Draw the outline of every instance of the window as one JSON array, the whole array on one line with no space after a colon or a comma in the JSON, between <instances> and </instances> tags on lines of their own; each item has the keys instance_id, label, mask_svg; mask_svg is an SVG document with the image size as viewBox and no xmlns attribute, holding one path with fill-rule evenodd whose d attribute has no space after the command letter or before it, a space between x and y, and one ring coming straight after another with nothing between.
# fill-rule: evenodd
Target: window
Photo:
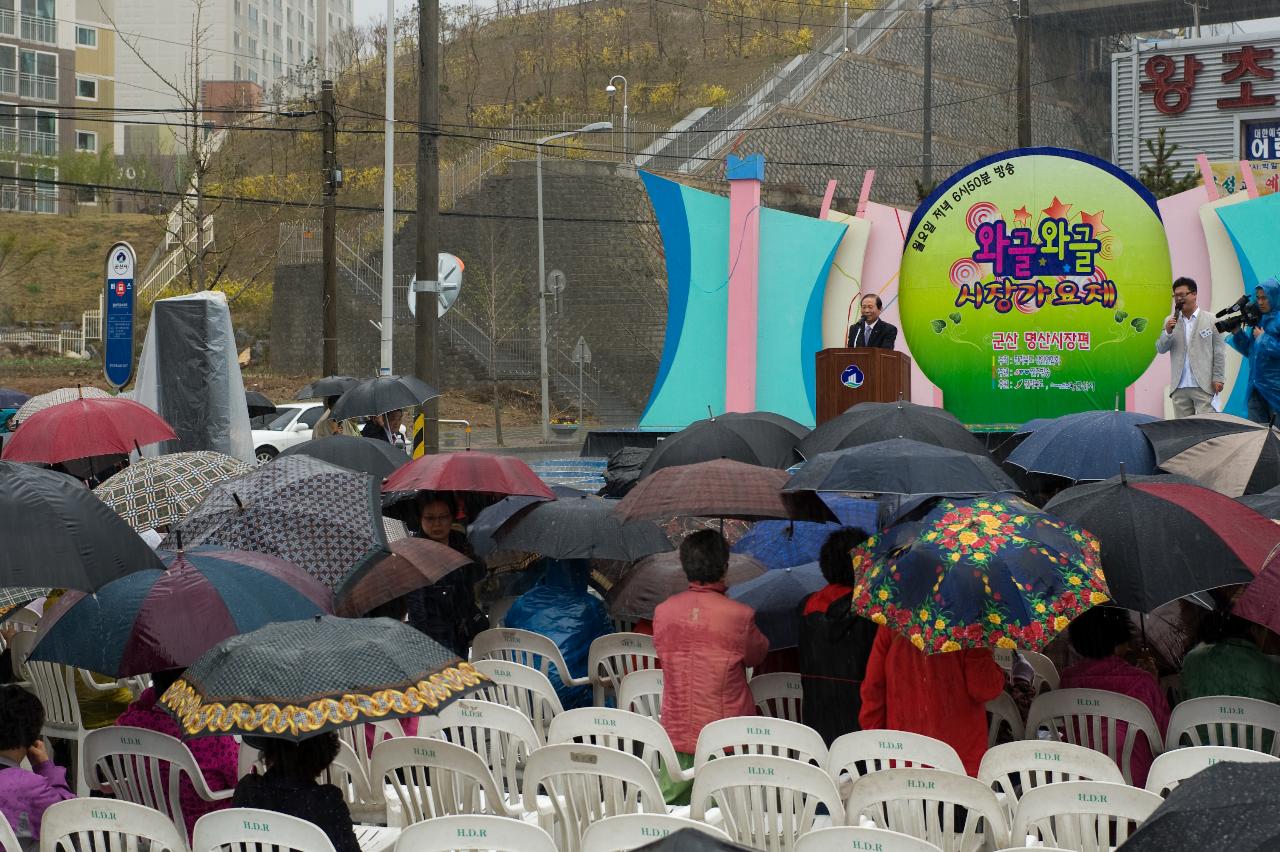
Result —
<instances>
[{"instance_id":1,"label":"window","mask_svg":"<svg viewBox=\"0 0 1280 852\"><path fill-rule=\"evenodd\" d=\"M76 130L76 151L82 152L97 153L97 133L89 131L82 131Z\"/></svg>"},{"instance_id":2,"label":"window","mask_svg":"<svg viewBox=\"0 0 1280 852\"><path fill-rule=\"evenodd\" d=\"M76 28L76 44L81 47L94 48L98 48L98 32L96 28L78 25Z\"/></svg>"},{"instance_id":3,"label":"window","mask_svg":"<svg viewBox=\"0 0 1280 852\"><path fill-rule=\"evenodd\" d=\"M233 34L233 47L238 50L241 45L241 35L238 31Z\"/></svg>"},{"instance_id":4,"label":"window","mask_svg":"<svg viewBox=\"0 0 1280 852\"><path fill-rule=\"evenodd\" d=\"M305 424L308 428L313 428L325 411L325 407L321 405L319 406L313 406L307 409L299 418L299 422Z\"/></svg>"},{"instance_id":5,"label":"window","mask_svg":"<svg viewBox=\"0 0 1280 852\"><path fill-rule=\"evenodd\" d=\"M257 40L252 37L248 37L248 49L250 56L256 58L257 46Z\"/></svg>"},{"instance_id":6,"label":"window","mask_svg":"<svg viewBox=\"0 0 1280 852\"><path fill-rule=\"evenodd\" d=\"M237 17L241 15L242 9L240 0L234 0L234 13Z\"/></svg>"},{"instance_id":7,"label":"window","mask_svg":"<svg viewBox=\"0 0 1280 852\"><path fill-rule=\"evenodd\" d=\"M241 67L238 63L233 65L233 80L240 80L242 76L242 71Z\"/></svg>"},{"instance_id":8,"label":"window","mask_svg":"<svg viewBox=\"0 0 1280 852\"><path fill-rule=\"evenodd\" d=\"M57 58L56 54L24 50L20 52L21 73L30 74L53 78L57 78Z\"/></svg>"},{"instance_id":9,"label":"window","mask_svg":"<svg viewBox=\"0 0 1280 852\"><path fill-rule=\"evenodd\" d=\"M77 77L76 82L76 95L78 99L93 100L97 100L98 84L98 80Z\"/></svg>"},{"instance_id":10,"label":"window","mask_svg":"<svg viewBox=\"0 0 1280 852\"><path fill-rule=\"evenodd\" d=\"M250 68L248 72L248 77L249 81L254 83L258 82L258 75L255 69Z\"/></svg>"}]
</instances>

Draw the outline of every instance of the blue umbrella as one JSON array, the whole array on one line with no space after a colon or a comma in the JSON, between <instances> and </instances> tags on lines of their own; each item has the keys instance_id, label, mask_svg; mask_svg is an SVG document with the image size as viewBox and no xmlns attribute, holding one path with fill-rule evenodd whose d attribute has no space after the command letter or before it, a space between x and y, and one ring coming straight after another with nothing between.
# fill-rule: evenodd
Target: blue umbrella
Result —
<instances>
[{"instance_id":1,"label":"blue umbrella","mask_svg":"<svg viewBox=\"0 0 1280 852\"><path fill-rule=\"evenodd\" d=\"M800 609L801 601L827 585L816 561L799 566L769 571L761 576L729 588L728 596L755 609L756 624L769 640L771 650L796 647L799 643Z\"/></svg>"},{"instance_id":2,"label":"blue umbrella","mask_svg":"<svg viewBox=\"0 0 1280 852\"><path fill-rule=\"evenodd\" d=\"M0 409L17 408L30 399L30 395L15 389L0 387Z\"/></svg>"},{"instance_id":3,"label":"blue umbrella","mask_svg":"<svg viewBox=\"0 0 1280 852\"><path fill-rule=\"evenodd\" d=\"M1154 451L1148 439L1137 426L1160 419L1153 416L1134 412L1112 411L1090 411L1063 416L1041 423L1008 455L1007 462L1030 473L1053 475L1076 481L1100 481L1122 473L1134 475L1153 475L1158 472Z\"/></svg>"},{"instance_id":4,"label":"blue umbrella","mask_svg":"<svg viewBox=\"0 0 1280 852\"><path fill-rule=\"evenodd\" d=\"M732 547L732 552L750 555L770 569L785 568L818 561L822 546L831 534L846 525L860 528L870 533L877 530L878 501L853 498L837 493L824 493L819 496L838 518L840 523L796 522L781 520L766 520L758 522Z\"/></svg>"}]
</instances>

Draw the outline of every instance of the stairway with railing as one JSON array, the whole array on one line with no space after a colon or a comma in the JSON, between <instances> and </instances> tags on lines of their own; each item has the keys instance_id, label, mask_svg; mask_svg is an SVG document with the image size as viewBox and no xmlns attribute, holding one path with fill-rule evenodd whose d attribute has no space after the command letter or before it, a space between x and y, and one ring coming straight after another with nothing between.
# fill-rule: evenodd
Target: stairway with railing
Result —
<instances>
[{"instance_id":1,"label":"stairway with railing","mask_svg":"<svg viewBox=\"0 0 1280 852\"><path fill-rule=\"evenodd\" d=\"M214 216L210 214L205 216L200 229L190 227L181 229L182 239L173 238L172 242L177 242L159 262L151 266L137 290L137 299L152 298L161 292L187 270L197 251L195 245L198 240L201 244L200 251L207 251L214 244Z\"/></svg>"}]
</instances>

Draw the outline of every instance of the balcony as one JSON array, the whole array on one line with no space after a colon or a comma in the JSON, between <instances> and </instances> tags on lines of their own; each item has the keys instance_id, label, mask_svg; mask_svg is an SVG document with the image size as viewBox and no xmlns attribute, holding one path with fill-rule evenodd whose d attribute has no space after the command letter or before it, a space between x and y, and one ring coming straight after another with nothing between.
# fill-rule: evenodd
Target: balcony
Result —
<instances>
[{"instance_id":1,"label":"balcony","mask_svg":"<svg viewBox=\"0 0 1280 852\"><path fill-rule=\"evenodd\" d=\"M12 127L0 127L0 156L7 155L11 155L17 152L19 144L18 139L18 131Z\"/></svg>"},{"instance_id":2,"label":"balcony","mask_svg":"<svg viewBox=\"0 0 1280 852\"><path fill-rule=\"evenodd\" d=\"M22 98L34 100L40 100L54 102L58 101L58 81L56 77L22 73L20 77L19 93Z\"/></svg>"},{"instance_id":3,"label":"balcony","mask_svg":"<svg viewBox=\"0 0 1280 852\"><path fill-rule=\"evenodd\" d=\"M21 18L21 39L46 44L57 44L57 19L27 15L23 14Z\"/></svg>"},{"instance_id":4,"label":"balcony","mask_svg":"<svg viewBox=\"0 0 1280 852\"><path fill-rule=\"evenodd\" d=\"M19 143L20 153L26 156L51 157L56 155L58 147L56 134L52 133L27 130L19 130Z\"/></svg>"},{"instance_id":5,"label":"balcony","mask_svg":"<svg viewBox=\"0 0 1280 852\"><path fill-rule=\"evenodd\" d=\"M52 214L57 212L57 192L55 188L8 185L0 185L0 211L31 213L43 213Z\"/></svg>"},{"instance_id":6,"label":"balcony","mask_svg":"<svg viewBox=\"0 0 1280 852\"><path fill-rule=\"evenodd\" d=\"M0 94L16 95L18 91L18 76L17 72L11 69L0 69Z\"/></svg>"},{"instance_id":7,"label":"balcony","mask_svg":"<svg viewBox=\"0 0 1280 852\"><path fill-rule=\"evenodd\" d=\"M0 9L0 36L14 36L16 33L16 13L12 10Z\"/></svg>"}]
</instances>

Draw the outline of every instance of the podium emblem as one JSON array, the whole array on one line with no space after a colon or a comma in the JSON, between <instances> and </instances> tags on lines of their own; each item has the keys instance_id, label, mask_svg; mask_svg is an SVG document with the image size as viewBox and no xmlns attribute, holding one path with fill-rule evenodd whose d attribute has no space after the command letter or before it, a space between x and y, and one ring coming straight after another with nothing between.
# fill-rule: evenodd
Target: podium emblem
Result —
<instances>
[{"instance_id":1,"label":"podium emblem","mask_svg":"<svg viewBox=\"0 0 1280 852\"><path fill-rule=\"evenodd\" d=\"M857 365L851 364L844 369L841 374L841 382L847 387L854 389L860 388L863 384L865 380L865 376L863 372Z\"/></svg>"}]
</instances>

